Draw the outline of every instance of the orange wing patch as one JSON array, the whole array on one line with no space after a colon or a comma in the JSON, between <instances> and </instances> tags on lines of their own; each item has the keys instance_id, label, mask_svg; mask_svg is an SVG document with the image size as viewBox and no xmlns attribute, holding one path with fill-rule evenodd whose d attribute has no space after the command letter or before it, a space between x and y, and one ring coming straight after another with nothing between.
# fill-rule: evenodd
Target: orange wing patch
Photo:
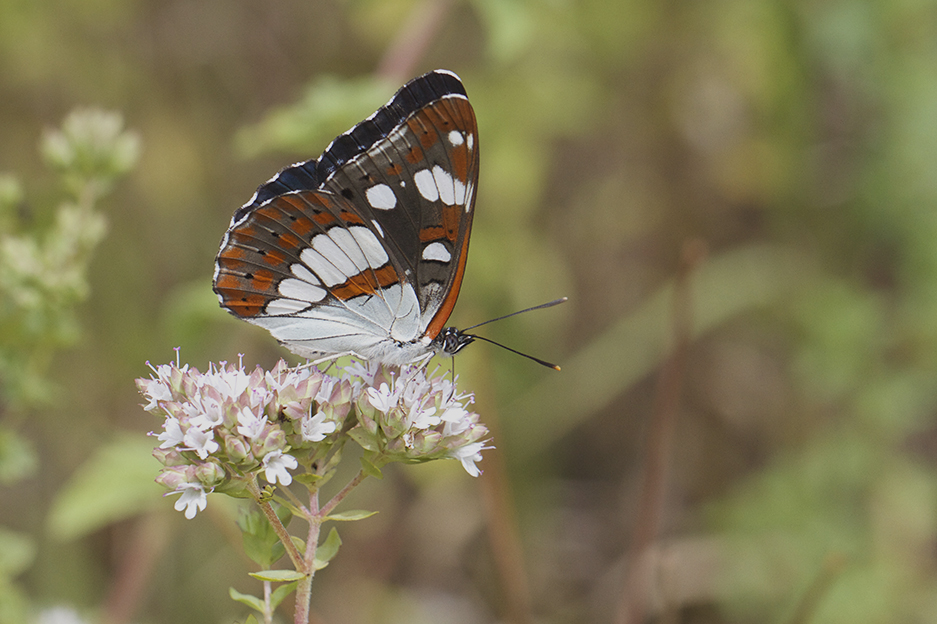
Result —
<instances>
[{"instance_id":1,"label":"orange wing patch","mask_svg":"<svg viewBox=\"0 0 937 624\"><path fill-rule=\"evenodd\" d=\"M370 295L399 281L399 277L392 265L387 264L379 269L372 271L368 270L351 277L345 282L330 290L331 294L342 300L348 300L361 295Z\"/></svg>"}]
</instances>

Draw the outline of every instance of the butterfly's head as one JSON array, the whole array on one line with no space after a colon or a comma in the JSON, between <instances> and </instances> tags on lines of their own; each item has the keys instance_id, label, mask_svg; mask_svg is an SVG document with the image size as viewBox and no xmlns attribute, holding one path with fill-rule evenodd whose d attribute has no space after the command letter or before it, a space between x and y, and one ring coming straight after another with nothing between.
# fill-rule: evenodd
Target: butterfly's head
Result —
<instances>
[{"instance_id":1,"label":"butterfly's head","mask_svg":"<svg viewBox=\"0 0 937 624\"><path fill-rule=\"evenodd\" d=\"M433 342L436 351L441 354L452 356L458 352L467 345L475 340L475 336L463 333L458 329L454 327L447 327L441 332L437 336Z\"/></svg>"}]
</instances>

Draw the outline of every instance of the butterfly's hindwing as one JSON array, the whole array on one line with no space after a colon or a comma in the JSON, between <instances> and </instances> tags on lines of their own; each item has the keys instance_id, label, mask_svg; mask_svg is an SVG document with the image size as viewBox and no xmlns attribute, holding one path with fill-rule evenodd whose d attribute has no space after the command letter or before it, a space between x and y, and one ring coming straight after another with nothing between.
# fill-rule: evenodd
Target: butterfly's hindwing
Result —
<instances>
[{"instance_id":1,"label":"butterfly's hindwing","mask_svg":"<svg viewBox=\"0 0 937 624\"><path fill-rule=\"evenodd\" d=\"M259 188L252 200L236 212L217 258L214 285L223 307L240 318L262 326L294 352L309 357L353 352L385 363L405 363L424 355L452 311L464 271L478 170L477 130L474 115L457 76L438 70L406 84L387 105L353 129L337 138L320 158L290 167Z\"/></svg>"}]
</instances>

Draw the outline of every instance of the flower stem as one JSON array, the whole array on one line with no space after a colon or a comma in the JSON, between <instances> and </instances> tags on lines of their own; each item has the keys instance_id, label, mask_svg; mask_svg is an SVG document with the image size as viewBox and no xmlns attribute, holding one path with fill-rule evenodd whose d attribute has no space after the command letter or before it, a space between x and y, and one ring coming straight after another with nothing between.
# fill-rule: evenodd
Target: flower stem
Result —
<instances>
[{"instance_id":1,"label":"flower stem","mask_svg":"<svg viewBox=\"0 0 937 624\"><path fill-rule=\"evenodd\" d=\"M263 582L264 590L264 624L272 624L273 610L271 607L271 584L268 580Z\"/></svg>"},{"instance_id":2,"label":"flower stem","mask_svg":"<svg viewBox=\"0 0 937 624\"><path fill-rule=\"evenodd\" d=\"M278 517L269 501L261 501L261 497L259 488L255 478L248 483L248 489L252 496L267 518L284 547L292 562L296 570L305 574L308 573L308 569L305 568L303 558L293 542L289 533Z\"/></svg>"},{"instance_id":3,"label":"flower stem","mask_svg":"<svg viewBox=\"0 0 937 624\"><path fill-rule=\"evenodd\" d=\"M319 511L318 490L310 492L310 524L307 538L304 564L306 572L306 576L298 582L296 590L296 599L294 613L294 624L308 624L309 620L311 593L311 586L315 573L315 558L323 516Z\"/></svg>"},{"instance_id":4,"label":"flower stem","mask_svg":"<svg viewBox=\"0 0 937 624\"><path fill-rule=\"evenodd\" d=\"M322 518L326 517L350 492L355 487L361 483L366 477L366 476L363 470L359 470L358 474L322 508L319 514Z\"/></svg>"}]
</instances>

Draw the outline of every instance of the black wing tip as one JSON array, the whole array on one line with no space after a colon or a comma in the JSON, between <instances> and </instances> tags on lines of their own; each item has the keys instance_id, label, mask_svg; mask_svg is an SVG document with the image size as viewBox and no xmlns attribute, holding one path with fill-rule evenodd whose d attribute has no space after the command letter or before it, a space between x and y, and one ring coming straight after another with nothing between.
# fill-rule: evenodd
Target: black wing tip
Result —
<instances>
[{"instance_id":1,"label":"black wing tip","mask_svg":"<svg viewBox=\"0 0 937 624\"><path fill-rule=\"evenodd\" d=\"M436 69L415 78L403 85L386 104L369 117L335 138L325 152L316 158L285 167L269 180L258 187L253 197L235 212L234 221L240 220L246 213L278 196L292 191L315 190L325 182L331 173L359 154L367 150L387 135L388 129L396 127L418 110L444 97L455 95L467 97L464 85L456 73L446 69Z\"/></svg>"}]
</instances>

